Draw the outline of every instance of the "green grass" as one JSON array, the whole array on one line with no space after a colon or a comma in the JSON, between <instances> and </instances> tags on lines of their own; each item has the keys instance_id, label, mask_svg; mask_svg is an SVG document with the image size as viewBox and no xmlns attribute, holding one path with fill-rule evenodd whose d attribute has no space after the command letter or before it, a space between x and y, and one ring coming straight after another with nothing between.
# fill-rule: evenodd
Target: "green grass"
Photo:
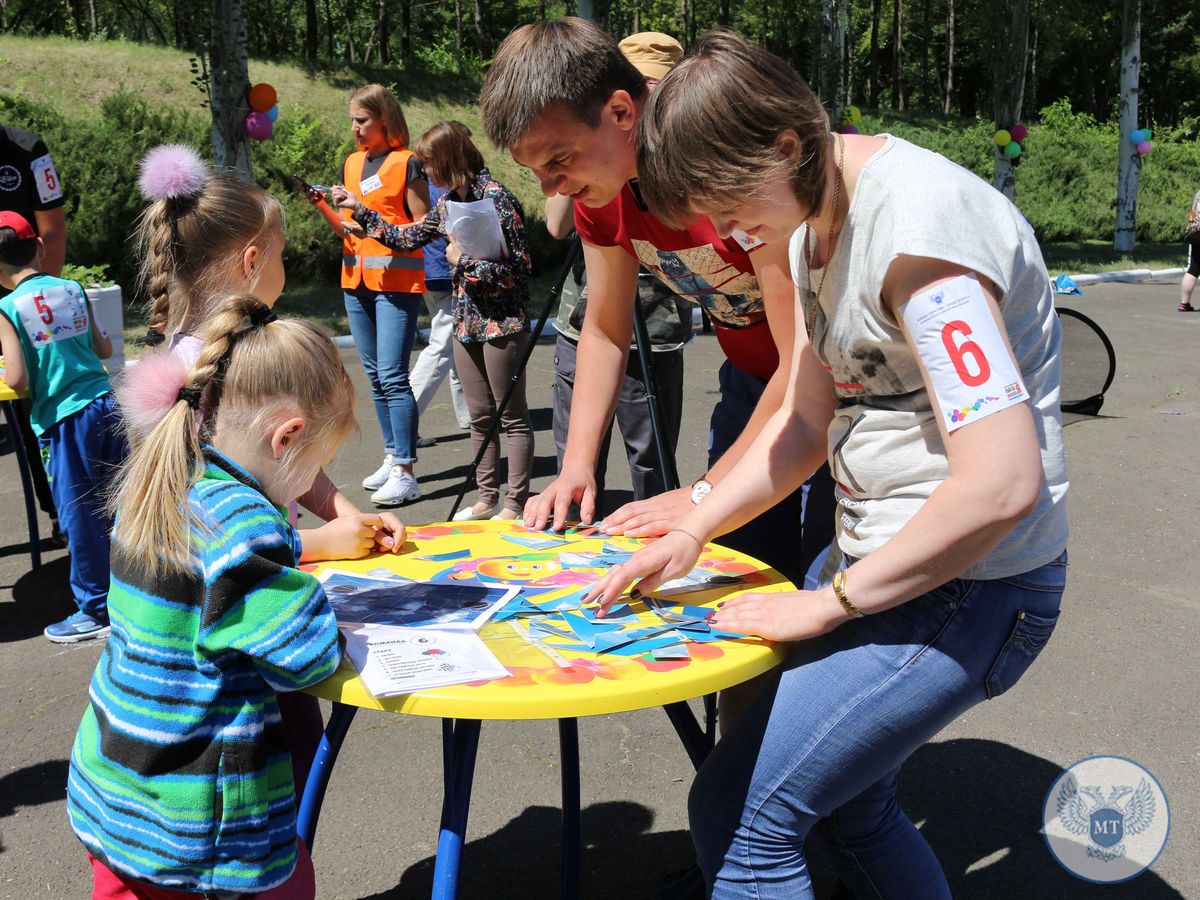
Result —
<instances>
[{"instance_id":1,"label":"green grass","mask_svg":"<svg viewBox=\"0 0 1200 900\"><path fill-rule=\"evenodd\" d=\"M1132 255L1122 254L1113 250L1111 242L1094 240L1090 241L1043 244L1041 248L1048 270L1052 276L1062 273L1078 274L1146 268L1154 270L1179 267L1185 264L1186 252L1182 244L1169 244L1147 243L1137 245Z\"/></svg>"}]
</instances>

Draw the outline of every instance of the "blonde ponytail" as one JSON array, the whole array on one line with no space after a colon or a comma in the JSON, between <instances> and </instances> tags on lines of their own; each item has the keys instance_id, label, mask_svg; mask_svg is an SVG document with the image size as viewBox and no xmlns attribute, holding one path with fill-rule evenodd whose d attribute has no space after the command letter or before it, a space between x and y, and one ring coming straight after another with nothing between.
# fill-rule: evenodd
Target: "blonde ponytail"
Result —
<instances>
[{"instance_id":1,"label":"blonde ponytail","mask_svg":"<svg viewBox=\"0 0 1200 900\"><path fill-rule=\"evenodd\" d=\"M292 441L280 465L289 466L314 442L334 450L356 426L353 387L330 335L314 323L296 319L278 320L256 297L244 294L229 296L205 326L203 348L185 381L166 386L178 392L161 421L135 446L110 498L110 509L117 514L113 551L146 573L187 572L192 568L191 533L211 528L188 507L188 492L203 471L201 441L211 441L219 434L264 434L283 409L299 409L307 423L300 440Z\"/></svg>"}]
</instances>

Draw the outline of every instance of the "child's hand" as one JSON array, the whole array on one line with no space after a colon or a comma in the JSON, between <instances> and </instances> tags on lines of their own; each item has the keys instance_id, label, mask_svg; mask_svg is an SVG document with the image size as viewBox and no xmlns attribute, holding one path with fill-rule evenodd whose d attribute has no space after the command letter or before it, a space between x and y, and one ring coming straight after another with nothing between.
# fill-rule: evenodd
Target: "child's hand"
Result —
<instances>
[{"instance_id":1,"label":"child's hand","mask_svg":"<svg viewBox=\"0 0 1200 900\"><path fill-rule=\"evenodd\" d=\"M404 528L393 514L355 513L337 517L318 528L305 532L303 540L305 561L361 558L377 550L392 551L404 542ZM394 537L398 530L399 540Z\"/></svg>"},{"instance_id":2,"label":"child's hand","mask_svg":"<svg viewBox=\"0 0 1200 900\"><path fill-rule=\"evenodd\" d=\"M357 197L351 193L343 186L339 185L335 185L330 188L330 193L334 206L350 209L354 209L359 201Z\"/></svg>"},{"instance_id":3,"label":"child's hand","mask_svg":"<svg viewBox=\"0 0 1200 900\"><path fill-rule=\"evenodd\" d=\"M375 547L381 552L390 552L397 554L401 552L406 540L406 528L396 515L390 512L376 514L380 522L376 532Z\"/></svg>"}]
</instances>

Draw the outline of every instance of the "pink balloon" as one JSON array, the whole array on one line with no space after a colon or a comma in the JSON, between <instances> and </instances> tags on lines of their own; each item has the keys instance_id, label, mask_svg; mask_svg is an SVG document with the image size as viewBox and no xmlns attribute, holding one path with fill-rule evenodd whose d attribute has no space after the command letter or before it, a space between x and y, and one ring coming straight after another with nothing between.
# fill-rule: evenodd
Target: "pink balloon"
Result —
<instances>
[{"instance_id":1,"label":"pink balloon","mask_svg":"<svg viewBox=\"0 0 1200 900\"><path fill-rule=\"evenodd\" d=\"M245 120L245 125L247 136L254 140L261 141L265 140L271 136L274 124L265 113L256 111L250 113Z\"/></svg>"},{"instance_id":2,"label":"pink balloon","mask_svg":"<svg viewBox=\"0 0 1200 900\"><path fill-rule=\"evenodd\" d=\"M1020 142L1025 140L1028 134L1028 130L1026 126L1020 123L1017 123L1011 128L1009 130L1012 140Z\"/></svg>"},{"instance_id":3,"label":"pink balloon","mask_svg":"<svg viewBox=\"0 0 1200 900\"><path fill-rule=\"evenodd\" d=\"M1148 155L1152 149L1152 143L1149 141L1144 141L1139 143L1136 148L1138 153L1142 156Z\"/></svg>"}]
</instances>

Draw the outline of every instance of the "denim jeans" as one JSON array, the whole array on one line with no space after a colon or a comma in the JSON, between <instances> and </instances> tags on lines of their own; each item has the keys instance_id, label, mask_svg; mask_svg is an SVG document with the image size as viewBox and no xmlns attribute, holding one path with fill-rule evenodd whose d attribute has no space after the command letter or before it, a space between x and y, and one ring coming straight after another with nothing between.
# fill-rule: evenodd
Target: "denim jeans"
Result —
<instances>
[{"instance_id":1,"label":"denim jeans","mask_svg":"<svg viewBox=\"0 0 1200 900\"><path fill-rule=\"evenodd\" d=\"M739 528L720 537L716 543L745 553L772 566L798 585L803 585L810 570L817 569L833 538L836 507L833 482L827 464L823 464L802 486L773 507ZM711 414L709 438L709 464L710 468L740 436L750 418L767 382L746 374L725 360L719 370L720 399Z\"/></svg>"},{"instance_id":2,"label":"denim jeans","mask_svg":"<svg viewBox=\"0 0 1200 900\"><path fill-rule=\"evenodd\" d=\"M1018 576L995 580L953 581L895 608L846 623L825 636L796 643L789 657L725 734L697 775L689 800L691 829L701 867L714 898L809 898L813 895L804 852L805 838L814 827L832 842L839 875L855 897L937 900L951 897L944 874L929 845L896 803L896 777L903 760L975 703L1001 695L1019 679L1047 643L1058 617L1066 570L1065 552L1058 560Z\"/></svg>"},{"instance_id":3,"label":"denim jeans","mask_svg":"<svg viewBox=\"0 0 1200 900\"><path fill-rule=\"evenodd\" d=\"M409 381L409 359L415 336L418 311L424 296L419 293L378 293L361 286L355 290L344 292L345 306L352 335L369 382L386 452L394 455L397 463L410 465L416 461L415 445L418 421L417 407Z\"/></svg>"}]
</instances>

